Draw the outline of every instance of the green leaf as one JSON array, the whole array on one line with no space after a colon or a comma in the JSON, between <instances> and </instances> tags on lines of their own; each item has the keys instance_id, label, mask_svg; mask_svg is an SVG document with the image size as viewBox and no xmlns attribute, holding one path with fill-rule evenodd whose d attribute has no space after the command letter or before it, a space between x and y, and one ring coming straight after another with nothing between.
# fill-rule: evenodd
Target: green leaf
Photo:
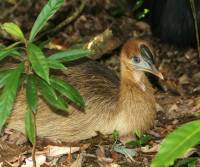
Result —
<instances>
[{"instance_id":1,"label":"green leaf","mask_svg":"<svg viewBox=\"0 0 200 167\"><path fill-rule=\"evenodd\" d=\"M48 62L49 68L62 70L67 69L64 65L56 60L48 60Z\"/></svg>"},{"instance_id":2,"label":"green leaf","mask_svg":"<svg viewBox=\"0 0 200 167\"><path fill-rule=\"evenodd\" d=\"M19 42L15 42L6 47L8 49L14 48L19 49L15 47L20 44L21 44L21 41L17 41ZM19 53L18 51L18 55L21 55Z\"/></svg>"},{"instance_id":3,"label":"green leaf","mask_svg":"<svg viewBox=\"0 0 200 167\"><path fill-rule=\"evenodd\" d=\"M19 27L19 26L14 23L10 22L6 23L5 22L2 26L1 24L1 28L11 35L12 36L19 40L24 41L25 41L25 38L23 33Z\"/></svg>"},{"instance_id":4,"label":"green leaf","mask_svg":"<svg viewBox=\"0 0 200 167\"><path fill-rule=\"evenodd\" d=\"M71 61L79 59L90 55L91 53L92 52L86 49L82 49L78 48L80 49L69 49L65 51L56 53L48 57L49 60L59 60L63 62L67 61Z\"/></svg>"},{"instance_id":5,"label":"green leaf","mask_svg":"<svg viewBox=\"0 0 200 167\"><path fill-rule=\"evenodd\" d=\"M60 7L64 2L64 0L49 0L45 6L43 8L36 20L32 28L30 35L29 41L32 42L37 34L44 26L47 22L54 14Z\"/></svg>"},{"instance_id":6,"label":"green leaf","mask_svg":"<svg viewBox=\"0 0 200 167\"><path fill-rule=\"evenodd\" d=\"M182 167L187 165L188 163L188 165L191 164L196 163L196 161L200 158L198 157L189 157L185 159L183 159L181 160L176 163L174 167Z\"/></svg>"},{"instance_id":7,"label":"green leaf","mask_svg":"<svg viewBox=\"0 0 200 167\"><path fill-rule=\"evenodd\" d=\"M198 162L200 159L199 157L194 160L188 163L188 167L196 167Z\"/></svg>"},{"instance_id":8,"label":"green leaf","mask_svg":"<svg viewBox=\"0 0 200 167\"><path fill-rule=\"evenodd\" d=\"M26 98L28 107L31 111L32 112L36 112L37 108L38 100L37 94L37 90L35 80L33 75L28 75L27 77L26 92Z\"/></svg>"},{"instance_id":9,"label":"green leaf","mask_svg":"<svg viewBox=\"0 0 200 167\"><path fill-rule=\"evenodd\" d=\"M5 46L1 44L0 45L0 50L5 48Z\"/></svg>"},{"instance_id":10,"label":"green leaf","mask_svg":"<svg viewBox=\"0 0 200 167\"><path fill-rule=\"evenodd\" d=\"M19 55L18 51L17 53L17 48L2 48L4 49L0 49L0 61L7 57L8 56Z\"/></svg>"},{"instance_id":11,"label":"green leaf","mask_svg":"<svg viewBox=\"0 0 200 167\"><path fill-rule=\"evenodd\" d=\"M0 88L1 88L5 85L7 80L10 75L10 73L13 71L11 70L2 70L4 71L0 71Z\"/></svg>"},{"instance_id":12,"label":"green leaf","mask_svg":"<svg viewBox=\"0 0 200 167\"><path fill-rule=\"evenodd\" d=\"M196 120L198 121L193 121L189 123L187 123L183 125L168 135L161 145L160 149L158 153L153 161L151 165L151 167L167 167L171 165L173 165L175 159L176 159L183 155L187 150L195 145L200 143L200 120Z\"/></svg>"},{"instance_id":13,"label":"green leaf","mask_svg":"<svg viewBox=\"0 0 200 167\"><path fill-rule=\"evenodd\" d=\"M0 128L1 130L6 121L12 110L13 104L16 97L17 91L19 85L21 73L23 72L24 68L24 64L20 64L16 69L12 71L7 79L6 84L0 97Z\"/></svg>"},{"instance_id":14,"label":"green leaf","mask_svg":"<svg viewBox=\"0 0 200 167\"><path fill-rule=\"evenodd\" d=\"M134 12L140 8L140 6L141 8L144 3L144 0L137 0L132 10L132 12Z\"/></svg>"},{"instance_id":15,"label":"green leaf","mask_svg":"<svg viewBox=\"0 0 200 167\"><path fill-rule=\"evenodd\" d=\"M147 144L152 138L150 135L145 135L141 136L138 140L130 141L127 143L126 142L126 146L133 148L135 148L137 146L143 146Z\"/></svg>"},{"instance_id":16,"label":"green leaf","mask_svg":"<svg viewBox=\"0 0 200 167\"><path fill-rule=\"evenodd\" d=\"M76 105L80 107L84 107L84 101L82 97L76 89L72 86L66 82L57 78L53 77L51 77L50 80L52 87L60 93L65 96L70 100L76 104Z\"/></svg>"},{"instance_id":17,"label":"green leaf","mask_svg":"<svg viewBox=\"0 0 200 167\"><path fill-rule=\"evenodd\" d=\"M120 137L119 131L115 130L114 130L112 134L113 138L115 141L119 140L119 135Z\"/></svg>"},{"instance_id":18,"label":"green leaf","mask_svg":"<svg viewBox=\"0 0 200 167\"><path fill-rule=\"evenodd\" d=\"M34 120L34 115L32 111L28 108L25 114L25 127L26 133L30 142L33 144L36 142L36 131L34 123L35 123Z\"/></svg>"},{"instance_id":19,"label":"green leaf","mask_svg":"<svg viewBox=\"0 0 200 167\"><path fill-rule=\"evenodd\" d=\"M49 69L48 62L45 56L40 48L34 44L30 43L28 45L28 53L29 59L36 74L42 78L49 83Z\"/></svg>"},{"instance_id":20,"label":"green leaf","mask_svg":"<svg viewBox=\"0 0 200 167\"><path fill-rule=\"evenodd\" d=\"M144 9L142 12L138 13L136 17L138 18L136 19L142 19L146 17L146 15L151 11L148 9Z\"/></svg>"},{"instance_id":21,"label":"green leaf","mask_svg":"<svg viewBox=\"0 0 200 167\"><path fill-rule=\"evenodd\" d=\"M42 95L47 102L49 104L53 107L55 107L57 109L67 111L67 104L65 103L64 102L61 97L58 97L55 92L53 88L51 87L46 83L40 79L38 79L38 83L40 88L40 91Z\"/></svg>"}]
</instances>

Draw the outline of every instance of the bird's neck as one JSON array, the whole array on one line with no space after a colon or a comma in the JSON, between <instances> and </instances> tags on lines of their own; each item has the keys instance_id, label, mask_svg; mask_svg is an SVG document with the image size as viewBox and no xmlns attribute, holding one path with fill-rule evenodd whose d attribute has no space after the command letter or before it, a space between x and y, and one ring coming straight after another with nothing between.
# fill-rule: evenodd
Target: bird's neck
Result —
<instances>
[{"instance_id":1,"label":"bird's neck","mask_svg":"<svg viewBox=\"0 0 200 167\"><path fill-rule=\"evenodd\" d=\"M152 87L151 86L144 74L140 72L129 70L131 71L127 71L127 68L125 68L121 67L121 72L120 89L119 93L120 93L116 110L118 111L118 113L116 117L117 121L115 129L118 129L122 134L126 132L131 132L135 131L142 132L148 130L150 126L152 126L155 115L155 101ZM145 90L141 85L142 83L145 87Z\"/></svg>"},{"instance_id":2,"label":"bird's neck","mask_svg":"<svg viewBox=\"0 0 200 167\"><path fill-rule=\"evenodd\" d=\"M135 102L139 100L137 99L143 99L142 101L149 103L154 103L154 91L150 83L147 78L143 72L134 71L132 70L128 71L127 68L125 68L121 67L121 72L120 91L120 97L119 102L120 104L124 104L125 107L126 105L126 103L130 103L130 105L134 105Z\"/></svg>"},{"instance_id":3,"label":"bird's neck","mask_svg":"<svg viewBox=\"0 0 200 167\"><path fill-rule=\"evenodd\" d=\"M127 89L127 87L132 88L132 87L135 88L140 89L140 91L150 93L149 91L151 91L148 89L151 89L152 92L152 88L148 80L143 72L134 70L130 70L125 67L122 64L121 66L121 77L120 86L120 90L123 91ZM131 90L126 90L129 91Z\"/></svg>"}]
</instances>

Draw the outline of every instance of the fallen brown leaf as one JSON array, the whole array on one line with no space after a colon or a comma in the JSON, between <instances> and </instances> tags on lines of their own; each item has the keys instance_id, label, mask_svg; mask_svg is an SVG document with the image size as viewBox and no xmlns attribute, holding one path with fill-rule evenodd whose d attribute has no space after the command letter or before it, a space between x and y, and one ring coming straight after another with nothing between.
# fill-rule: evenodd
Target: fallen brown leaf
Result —
<instances>
[{"instance_id":1,"label":"fallen brown leaf","mask_svg":"<svg viewBox=\"0 0 200 167\"><path fill-rule=\"evenodd\" d=\"M154 145L153 147L149 147L149 145L145 146L146 147L141 147L141 151L145 153L152 153L157 152L159 148L159 144Z\"/></svg>"},{"instance_id":2,"label":"fallen brown leaf","mask_svg":"<svg viewBox=\"0 0 200 167\"><path fill-rule=\"evenodd\" d=\"M46 147L45 150L47 156L57 156L65 154L73 153L79 151L80 151L80 147L68 147L54 146L49 145L49 146Z\"/></svg>"},{"instance_id":3,"label":"fallen brown leaf","mask_svg":"<svg viewBox=\"0 0 200 167\"><path fill-rule=\"evenodd\" d=\"M80 153L77 157L77 158L72 164L70 167L82 167L83 157L82 153L81 155Z\"/></svg>"},{"instance_id":4,"label":"fallen brown leaf","mask_svg":"<svg viewBox=\"0 0 200 167\"><path fill-rule=\"evenodd\" d=\"M35 156L37 167L39 167L46 162L46 156L41 154L42 155L37 155ZM32 157L28 157L30 158L25 159L25 164L24 164L20 167L29 167L33 166L33 164Z\"/></svg>"}]
</instances>

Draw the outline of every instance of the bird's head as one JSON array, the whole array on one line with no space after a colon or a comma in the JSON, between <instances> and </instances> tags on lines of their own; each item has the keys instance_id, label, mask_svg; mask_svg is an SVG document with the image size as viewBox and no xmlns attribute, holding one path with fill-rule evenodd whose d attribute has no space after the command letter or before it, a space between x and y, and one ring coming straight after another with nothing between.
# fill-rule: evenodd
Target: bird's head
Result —
<instances>
[{"instance_id":1,"label":"bird's head","mask_svg":"<svg viewBox=\"0 0 200 167\"><path fill-rule=\"evenodd\" d=\"M153 53L150 45L145 41L137 39L131 39L123 46L121 54L121 63L125 68L127 72L128 70L130 74L132 72L140 74L144 72L148 72L162 79L163 79L163 75L159 72L155 66L154 62Z\"/></svg>"}]
</instances>

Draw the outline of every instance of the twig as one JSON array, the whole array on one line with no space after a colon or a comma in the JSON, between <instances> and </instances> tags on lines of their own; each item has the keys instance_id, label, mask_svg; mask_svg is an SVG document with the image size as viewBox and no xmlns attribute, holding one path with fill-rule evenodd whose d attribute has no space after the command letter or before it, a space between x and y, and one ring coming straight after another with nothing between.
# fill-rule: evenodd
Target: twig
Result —
<instances>
[{"instance_id":1,"label":"twig","mask_svg":"<svg viewBox=\"0 0 200 167\"><path fill-rule=\"evenodd\" d=\"M82 0L81 3L81 4L77 10L69 17L68 17L57 26L50 32L56 32L73 21L78 17L83 10L86 4L86 0Z\"/></svg>"},{"instance_id":2,"label":"twig","mask_svg":"<svg viewBox=\"0 0 200 167\"><path fill-rule=\"evenodd\" d=\"M19 5L22 5L20 4L24 1L22 0L20 0L20 1L13 6L13 7L8 10L3 14L0 16L1 19L5 18L7 16L12 13L17 9Z\"/></svg>"},{"instance_id":3,"label":"twig","mask_svg":"<svg viewBox=\"0 0 200 167\"><path fill-rule=\"evenodd\" d=\"M192 10L193 20L194 18L195 32L196 36L197 46L199 58L200 58L200 42L199 35L198 26L197 17L195 5L195 1L194 0L190 0L190 5Z\"/></svg>"}]
</instances>

